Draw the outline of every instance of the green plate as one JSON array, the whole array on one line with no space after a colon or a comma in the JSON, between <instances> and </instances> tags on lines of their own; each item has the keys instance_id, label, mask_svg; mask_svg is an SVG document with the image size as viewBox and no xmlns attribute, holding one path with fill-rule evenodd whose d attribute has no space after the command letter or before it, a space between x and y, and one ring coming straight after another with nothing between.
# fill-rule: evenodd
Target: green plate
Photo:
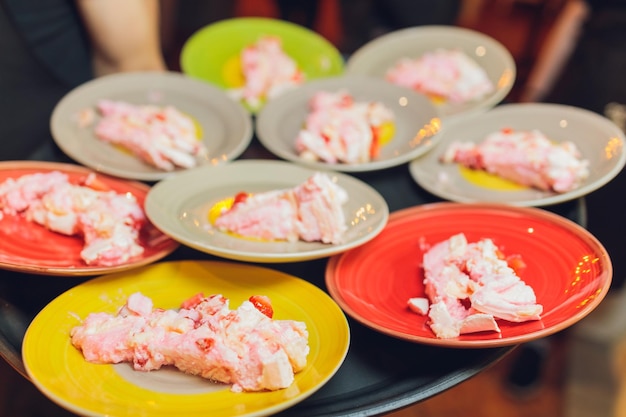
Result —
<instances>
[{"instance_id":1,"label":"green plate","mask_svg":"<svg viewBox=\"0 0 626 417\"><path fill-rule=\"evenodd\" d=\"M261 36L270 35L281 37L284 52L293 59L304 73L307 80L339 75L343 72L344 61L340 53L334 45L317 33L297 24L270 18L245 17L223 20L209 25L199 30L186 41L181 52L181 69L186 74L207 81L225 89L237 88L243 85L243 79L240 73L239 62L239 55L243 48L256 42Z\"/></svg>"}]
</instances>

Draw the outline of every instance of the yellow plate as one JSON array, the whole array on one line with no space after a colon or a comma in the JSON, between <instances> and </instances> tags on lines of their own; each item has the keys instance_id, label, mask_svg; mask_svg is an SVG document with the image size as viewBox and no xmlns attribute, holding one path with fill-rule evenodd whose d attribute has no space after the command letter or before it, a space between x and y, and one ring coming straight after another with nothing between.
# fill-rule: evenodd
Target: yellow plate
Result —
<instances>
[{"instance_id":1,"label":"yellow plate","mask_svg":"<svg viewBox=\"0 0 626 417\"><path fill-rule=\"evenodd\" d=\"M292 406L313 394L334 375L343 362L348 350L350 334L347 320L342 311L328 295L313 284L285 273L246 264L208 261L179 261L160 263L126 272L112 274L88 281L65 292L48 304L35 318L25 333L22 351L26 371L38 389L57 404L77 414L88 416L141 416L146 417L183 415L187 417L202 416L263 416L273 414ZM132 292L138 291L152 298L156 307L177 308L183 300L199 292L206 295L219 293L230 299L232 309L255 293L271 297L275 319L291 319L305 322L309 331L310 352L306 368L297 374L292 386L278 391L254 393L232 393L228 385L216 384L169 369L149 372L133 371L129 364L101 365L88 363L70 343L69 331L91 312L115 312Z\"/></svg>"}]
</instances>

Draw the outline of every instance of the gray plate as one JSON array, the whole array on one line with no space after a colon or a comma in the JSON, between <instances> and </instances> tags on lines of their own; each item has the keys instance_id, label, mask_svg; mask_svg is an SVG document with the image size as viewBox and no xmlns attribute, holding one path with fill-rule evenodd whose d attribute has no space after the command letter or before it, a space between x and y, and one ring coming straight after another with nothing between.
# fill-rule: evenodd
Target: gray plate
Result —
<instances>
[{"instance_id":1,"label":"gray plate","mask_svg":"<svg viewBox=\"0 0 626 417\"><path fill-rule=\"evenodd\" d=\"M332 170L348 172L360 172L377 170L403 164L427 152L436 144L441 124L437 110L427 97L377 78L357 75L314 80L296 89L284 93L267 103L258 116L256 123L257 136L265 148L280 158L320 170ZM342 163L332 164L320 161L312 161L300 158L295 149L296 136L302 127L309 112L309 100L319 91L335 92L341 89L345 90L354 97L355 101L376 101L382 103L393 112L395 119L395 133L392 139L381 148L379 157L369 162L357 164L346 164Z\"/></svg>"},{"instance_id":2,"label":"gray plate","mask_svg":"<svg viewBox=\"0 0 626 417\"><path fill-rule=\"evenodd\" d=\"M564 202L581 197L601 187L615 177L624 167L626 160L624 133L610 120L592 112L574 107L554 104L528 104L503 105L473 118L460 121L451 125L442 133L442 137L437 147L428 154L411 162L409 168L411 175L420 186L433 194L448 200L460 202L497 202L520 206L545 206ZM458 164L443 164L438 160L449 144L454 141L464 141L481 142L489 134L503 128L511 128L515 130L539 130L556 142L572 141L579 149L583 158L589 161L590 177L578 188L562 194L530 188L507 190L491 188L472 183L462 177Z\"/></svg>"},{"instance_id":3,"label":"gray plate","mask_svg":"<svg viewBox=\"0 0 626 417\"><path fill-rule=\"evenodd\" d=\"M443 119L456 119L481 112L495 106L507 96L513 86L516 75L515 61L509 51L499 42L491 37L477 31L453 26L441 26L434 25L414 27L398 30L376 38L359 48L346 62L346 74L363 74L383 78L388 69L395 65L401 58L417 58L428 52L440 48L461 50L480 65L486 72L488 77L496 87L493 93L481 99L461 104L439 103L437 106Z\"/></svg>"},{"instance_id":4,"label":"gray plate","mask_svg":"<svg viewBox=\"0 0 626 417\"><path fill-rule=\"evenodd\" d=\"M202 130L202 140L208 149L208 156L204 163L213 165L229 161L239 156L249 146L253 133L251 116L241 105L228 97L222 90L207 83L172 72L141 72L116 74L96 79L79 86L62 98L53 111L51 119L51 129L54 140L67 155L76 161L100 172L124 178L148 181L157 181L180 171L163 171L146 164L138 158L98 139L93 132L94 125L82 128L78 123L78 113L87 108L94 107L98 100L106 98L125 101L138 105L148 104L161 105L171 105L194 119Z\"/></svg>"},{"instance_id":5,"label":"gray plate","mask_svg":"<svg viewBox=\"0 0 626 417\"><path fill-rule=\"evenodd\" d=\"M241 160L214 167L204 167L188 171L162 181L153 186L146 197L145 209L150 221L165 234L194 249L225 258L254 262L295 262L331 256L369 241L381 232L387 222L389 210L384 198L373 188L357 179L342 173L329 173L348 194L349 200L343 208L348 226L343 244L325 244L318 242L268 242L239 238L218 230L211 224L209 213L216 204L241 192L260 192L294 187L309 178L316 171L284 161Z\"/></svg>"}]
</instances>

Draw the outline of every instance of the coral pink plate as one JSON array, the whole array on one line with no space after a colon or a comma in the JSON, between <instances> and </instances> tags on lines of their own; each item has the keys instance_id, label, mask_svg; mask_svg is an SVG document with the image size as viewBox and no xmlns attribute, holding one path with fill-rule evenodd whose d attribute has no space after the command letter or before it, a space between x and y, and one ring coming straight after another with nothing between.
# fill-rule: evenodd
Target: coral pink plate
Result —
<instances>
[{"instance_id":1,"label":"coral pink plate","mask_svg":"<svg viewBox=\"0 0 626 417\"><path fill-rule=\"evenodd\" d=\"M326 283L329 292L346 313L364 325L391 336L419 343L458 348L482 348L512 345L544 337L567 328L583 318L596 308L606 295L611 282L613 270L607 251L595 237L574 222L542 209L516 207L496 204L456 203L445 202L425 205L393 212L382 232L370 242L331 258L326 269ZM438 339L428 326L427 317L410 311L407 307L407 300L411 297L425 296L421 266L425 245L432 245L460 232L464 232L470 242L483 238L491 238L506 255L520 254L527 266L521 273L521 278L534 289L538 301L544 308L541 320L522 323L499 321L501 332L483 332L463 335L453 339Z\"/></svg>"},{"instance_id":2,"label":"coral pink plate","mask_svg":"<svg viewBox=\"0 0 626 417\"><path fill-rule=\"evenodd\" d=\"M67 236L50 231L18 215L3 215L0 221L0 268L43 275L78 276L97 275L125 270L151 263L164 257L176 249L179 244L162 233L149 222L141 229L141 242L145 253L122 264L113 266L89 266L81 259L80 252L84 246L82 238L75 236ZM40 172L60 171L69 175L70 181L79 181L94 171L77 165L48 162L22 161L12 161L10 162L0 162L0 182L25 175ZM98 174L96 178L118 193L126 192L133 193L142 206L150 186L141 183L129 181Z\"/></svg>"}]
</instances>

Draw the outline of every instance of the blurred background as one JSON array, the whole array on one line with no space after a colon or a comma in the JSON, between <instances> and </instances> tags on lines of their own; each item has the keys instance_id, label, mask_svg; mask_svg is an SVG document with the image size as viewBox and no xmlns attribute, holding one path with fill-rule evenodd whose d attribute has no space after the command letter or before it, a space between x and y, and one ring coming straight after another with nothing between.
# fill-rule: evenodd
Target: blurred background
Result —
<instances>
[{"instance_id":1,"label":"blurred background","mask_svg":"<svg viewBox=\"0 0 626 417\"><path fill-rule=\"evenodd\" d=\"M519 71L515 86L509 97L509 101L515 101L537 56L539 48L547 32L558 15L566 0L442 0L436 2L415 0L257 0L214 0L210 1L196 0L160 0L162 7L162 35L164 52L171 69L179 70L179 54L183 44L193 33L209 23L231 17L256 16L286 19L313 29L334 44L343 54L348 55L370 40L387 32L401 28L429 24L449 24L474 29L493 37L504 45L514 57Z\"/></svg>"}]
</instances>

